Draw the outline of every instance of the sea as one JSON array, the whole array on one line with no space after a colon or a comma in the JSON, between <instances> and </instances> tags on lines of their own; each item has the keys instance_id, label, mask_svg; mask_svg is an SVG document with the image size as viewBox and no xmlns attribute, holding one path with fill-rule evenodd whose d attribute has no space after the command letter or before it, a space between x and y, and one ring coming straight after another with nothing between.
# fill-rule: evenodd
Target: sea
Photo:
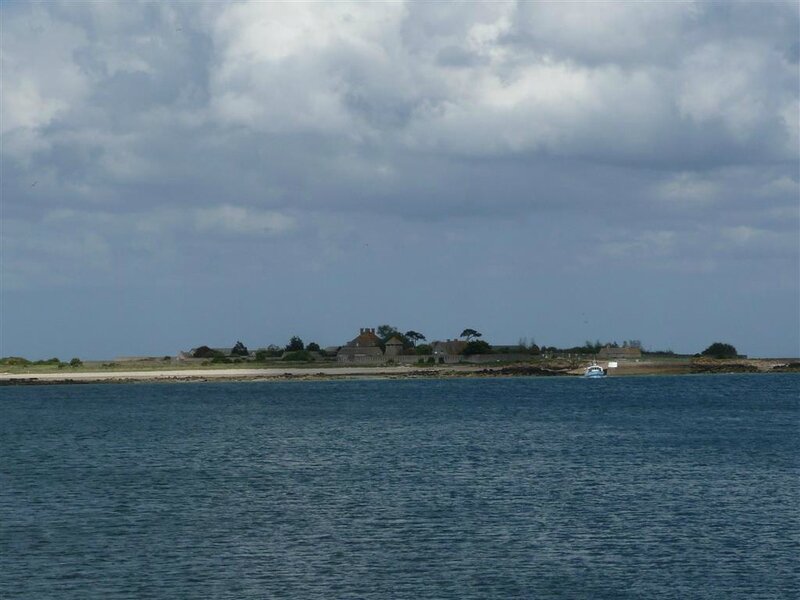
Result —
<instances>
[{"instance_id":1,"label":"sea","mask_svg":"<svg viewBox=\"0 0 800 600\"><path fill-rule=\"evenodd\" d=\"M797 599L800 589L800 376L791 374L605 378L528 378L29 386L0 388L0 599L179 599L183 598L416 599L566 598L571 599Z\"/></svg>"}]
</instances>

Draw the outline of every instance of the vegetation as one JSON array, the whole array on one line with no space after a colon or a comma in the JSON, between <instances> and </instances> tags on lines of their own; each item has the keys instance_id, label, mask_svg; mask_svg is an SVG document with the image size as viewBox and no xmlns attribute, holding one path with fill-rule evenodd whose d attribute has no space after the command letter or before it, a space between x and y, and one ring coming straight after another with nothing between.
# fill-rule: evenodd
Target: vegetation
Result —
<instances>
[{"instance_id":1,"label":"vegetation","mask_svg":"<svg viewBox=\"0 0 800 600\"><path fill-rule=\"evenodd\" d=\"M193 352L192 357L197 358L212 359L219 356L219 357L224 356L221 352L214 350L207 346L204 345L199 347Z\"/></svg>"},{"instance_id":2,"label":"vegetation","mask_svg":"<svg viewBox=\"0 0 800 600\"><path fill-rule=\"evenodd\" d=\"M24 366L32 364L30 361L22 357L8 356L10 357L4 357L0 359L0 365L15 366Z\"/></svg>"},{"instance_id":3,"label":"vegetation","mask_svg":"<svg viewBox=\"0 0 800 600\"><path fill-rule=\"evenodd\" d=\"M731 344L719 342L715 342L705 349L701 354L704 356L720 359L732 358L736 358L738 355L736 348Z\"/></svg>"},{"instance_id":4,"label":"vegetation","mask_svg":"<svg viewBox=\"0 0 800 600\"><path fill-rule=\"evenodd\" d=\"M305 347L302 339L298 336L293 336L289 341L289 342L285 348L285 352L296 352L303 351Z\"/></svg>"},{"instance_id":5,"label":"vegetation","mask_svg":"<svg viewBox=\"0 0 800 600\"><path fill-rule=\"evenodd\" d=\"M405 338L411 342L412 346L416 346L417 342L421 341L426 340L426 337L422 334L413 330L409 330L404 334Z\"/></svg>"},{"instance_id":6,"label":"vegetation","mask_svg":"<svg viewBox=\"0 0 800 600\"><path fill-rule=\"evenodd\" d=\"M406 334L401 333L396 327L386 324L380 326L376 329L376 333L381 340L381 349L385 351L385 345L391 338L396 337L403 343L403 348L410 348L414 346L414 341L408 338Z\"/></svg>"},{"instance_id":7,"label":"vegetation","mask_svg":"<svg viewBox=\"0 0 800 600\"><path fill-rule=\"evenodd\" d=\"M480 340L474 340L469 342L468 342L463 352L464 355L467 356L477 354L488 354L492 352L492 348L486 341Z\"/></svg>"},{"instance_id":8,"label":"vegetation","mask_svg":"<svg viewBox=\"0 0 800 600\"><path fill-rule=\"evenodd\" d=\"M428 344L420 344L414 348L415 354L420 355L428 355L432 354L432 346Z\"/></svg>"},{"instance_id":9,"label":"vegetation","mask_svg":"<svg viewBox=\"0 0 800 600\"><path fill-rule=\"evenodd\" d=\"M255 352L255 360L260 362L264 362L268 358L278 358L282 356L284 352L283 349L273 344L265 348L260 349Z\"/></svg>"},{"instance_id":10,"label":"vegetation","mask_svg":"<svg viewBox=\"0 0 800 600\"><path fill-rule=\"evenodd\" d=\"M320 346L315 342L310 342L310 343L306 345L306 349L310 352L320 352L321 350Z\"/></svg>"},{"instance_id":11,"label":"vegetation","mask_svg":"<svg viewBox=\"0 0 800 600\"><path fill-rule=\"evenodd\" d=\"M482 337L482 334L474 329L468 328L461 331L460 337L465 337L469 343L473 338L478 338Z\"/></svg>"},{"instance_id":12,"label":"vegetation","mask_svg":"<svg viewBox=\"0 0 800 600\"><path fill-rule=\"evenodd\" d=\"M287 352L282 358L283 361L300 362L310 362L314 360L313 356L306 350L297 350L299 351Z\"/></svg>"},{"instance_id":13,"label":"vegetation","mask_svg":"<svg viewBox=\"0 0 800 600\"><path fill-rule=\"evenodd\" d=\"M78 367L83 365L82 359L75 357L69 361L69 365L72 367Z\"/></svg>"},{"instance_id":14,"label":"vegetation","mask_svg":"<svg viewBox=\"0 0 800 600\"><path fill-rule=\"evenodd\" d=\"M242 342L237 340L236 344L234 346L231 351L231 356L249 356L249 352L246 346Z\"/></svg>"}]
</instances>

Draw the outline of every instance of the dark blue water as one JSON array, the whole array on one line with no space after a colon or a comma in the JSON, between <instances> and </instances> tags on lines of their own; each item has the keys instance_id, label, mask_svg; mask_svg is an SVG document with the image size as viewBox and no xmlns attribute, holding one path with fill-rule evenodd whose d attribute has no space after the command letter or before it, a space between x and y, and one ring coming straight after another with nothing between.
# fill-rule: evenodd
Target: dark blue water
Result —
<instances>
[{"instance_id":1,"label":"dark blue water","mask_svg":"<svg viewBox=\"0 0 800 600\"><path fill-rule=\"evenodd\" d=\"M561 379L61 386L0 388L0 597L5 598L745 598L798 598L800 379L794 375L746 376Z\"/></svg>"}]
</instances>

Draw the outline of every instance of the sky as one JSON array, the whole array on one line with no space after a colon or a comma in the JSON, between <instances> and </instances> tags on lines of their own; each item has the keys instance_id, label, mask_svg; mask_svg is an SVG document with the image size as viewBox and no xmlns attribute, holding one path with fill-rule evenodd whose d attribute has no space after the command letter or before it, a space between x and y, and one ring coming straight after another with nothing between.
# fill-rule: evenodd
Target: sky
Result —
<instances>
[{"instance_id":1,"label":"sky","mask_svg":"<svg viewBox=\"0 0 800 600\"><path fill-rule=\"evenodd\" d=\"M1 10L0 355L69 359L171 354L204 344L215 346L285 344L293 334L325 346L344 344L362 328L388 324L421 332L430 340L454 338L466 327L478 329L489 343L512 344L524 337L541 345L572 346L589 341L641 340L646 349L693 353L721 340L754 357L800 356L800 91L800 15L796 2L245 3L4 2Z\"/></svg>"}]
</instances>

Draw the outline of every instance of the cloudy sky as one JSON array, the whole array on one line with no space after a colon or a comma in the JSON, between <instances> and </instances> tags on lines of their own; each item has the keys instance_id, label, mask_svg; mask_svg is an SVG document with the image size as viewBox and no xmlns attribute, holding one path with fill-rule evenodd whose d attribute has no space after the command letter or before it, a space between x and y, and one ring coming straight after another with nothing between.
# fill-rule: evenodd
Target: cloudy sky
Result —
<instances>
[{"instance_id":1,"label":"cloudy sky","mask_svg":"<svg viewBox=\"0 0 800 600\"><path fill-rule=\"evenodd\" d=\"M797 3L616 2L570 3L259 3L5 2L2 7L2 328L0 355L106 358L122 355L169 354L192 346L284 343L294 333L323 345L342 344L362 327L388 323L438 339L456 336L464 327L478 328L491 343L514 343L523 336L551 346L636 338L652 349L698 352L714 341L724 341L753 356L800 355L799 19Z\"/></svg>"}]
</instances>

